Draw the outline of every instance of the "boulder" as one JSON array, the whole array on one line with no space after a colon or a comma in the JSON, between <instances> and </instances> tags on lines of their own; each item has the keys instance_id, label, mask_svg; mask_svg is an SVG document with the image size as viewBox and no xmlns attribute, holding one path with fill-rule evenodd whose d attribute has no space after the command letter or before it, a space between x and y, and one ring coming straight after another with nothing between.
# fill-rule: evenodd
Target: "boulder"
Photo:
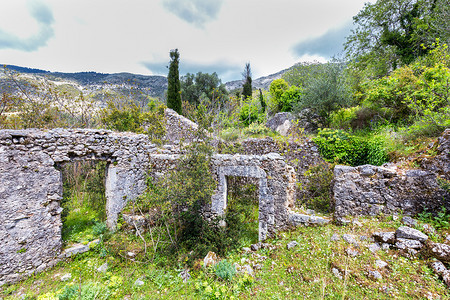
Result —
<instances>
[{"instance_id":1,"label":"boulder","mask_svg":"<svg viewBox=\"0 0 450 300\"><path fill-rule=\"evenodd\" d=\"M287 249L290 249L294 247L298 246L298 242L294 241L292 241L287 244Z\"/></svg>"},{"instance_id":2,"label":"boulder","mask_svg":"<svg viewBox=\"0 0 450 300\"><path fill-rule=\"evenodd\" d=\"M442 261L446 262L450 262L450 246L446 244L436 243L428 243L430 254L434 257Z\"/></svg>"},{"instance_id":3,"label":"boulder","mask_svg":"<svg viewBox=\"0 0 450 300\"><path fill-rule=\"evenodd\" d=\"M402 226L397 229L397 230L395 234L397 239L402 238L404 239L417 240L421 242L425 242L428 238L429 237L420 231L406 226Z\"/></svg>"},{"instance_id":4,"label":"boulder","mask_svg":"<svg viewBox=\"0 0 450 300\"><path fill-rule=\"evenodd\" d=\"M405 225L411 227L415 227L417 224L417 220L414 219L408 216L405 216L403 217L401 222Z\"/></svg>"},{"instance_id":5,"label":"boulder","mask_svg":"<svg viewBox=\"0 0 450 300\"><path fill-rule=\"evenodd\" d=\"M375 240L381 243L388 243L393 244L395 241L395 232L376 232L372 234L372 235Z\"/></svg>"},{"instance_id":6,"label":"boulder","mask_svg":"<svg viewBox=\"0 0 450 300\"><path fill-rule=\"evenodd\" d=\"M355 246L355 247L359 247L359 245L354 236L349 234L344 234L342 237L346 242Z\"/></svg>"},{"instance_id":7,"label":"boulder","mask_svg":"<svg viewBox=\"0 0 450 300\"><path fill-rule=\"evenodd\" d=\"M218 262L218 258L215 252L209 251L205 257L203 261L204 262L204 266L205 268L216 264Z\"/></svg>"},{"instance_id":8,"label":"boulder","mask_svg":"<svg viewBox=\"0 0 450 300\"><path fill-rule=\"evenodd\" d=\"M421 241L408 239L398 238L395 244L395 246L399 249L405 249L403 250L410 249L421 249L423 246L424 245L420 242Z\"/></svg>"},{"instance_id":9,"label":"boulder","mask_svg":"<svg viewBox=\"0 0 450 300\"><path fill-rule=\"evenodd\" d=\"M271 118L267 121L266 126L267 127L279 133L284 136L287 136L290 132L291 126L292 128L292 123L293 117L291 113L287 112L281 112L276 114Z\"/></svg>"},{"instance_id":10,"label":"boulder","mask_svg":"<svg viewBox=\"0 0 450 300\"><path fill-rule=\"evenodd\" d=\"M440 261L436 261L431 263L431 267L435 273L441 276L443 276L447 270L447 269L444 264Z\"/></svg>"}]
</instances>

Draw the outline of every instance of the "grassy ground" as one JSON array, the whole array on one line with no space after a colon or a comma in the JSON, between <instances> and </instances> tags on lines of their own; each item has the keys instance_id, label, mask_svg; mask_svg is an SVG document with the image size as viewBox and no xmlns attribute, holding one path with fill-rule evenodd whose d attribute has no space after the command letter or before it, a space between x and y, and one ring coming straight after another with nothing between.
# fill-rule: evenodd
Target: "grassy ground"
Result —
<instances>
[{"instance_id":1,"label":"grassy ground","mask_svg":"<svg viewBox=\"0 0 450 300\"><path fill-rule=\"evenodd\" d=\"M394 230L401 224L397 221L387 220L361 219L362 226L353 225L340 227L333 225L322 227L300 227L292 231L283 233L267 242L277 247L271 250L265 249L250 253L242 252L231 253L225 258L229 263L248 264L259 264L253 277L238 273L230 281L217 278L214 268L204 268L199 262L189 271L192 278L185 283L178 274L183 268L183 261L171 262L161 268L161 258L156 257L143 263L139 262L145 260L142 240L131 232L122 231L103 239L102 243L88 253L82 254L60 263L54 268L19 283L1 288L0 297L8 299L70 299L326 299L450 299L449 290L431 270L425 258L411 259L402 256L395 250L380 251L373 255L366 246L371 243L368 239L372 232ZM360 247L351 246L343 240L331 241L330 237L334 234L342 235L346 233L356 235ZM369 270L378 270L383 278L378 280L371 279L368 275ZM378 259L385 261L388 265L383 268L377 268L374 262ZM351 257L345 252L349 247L360 253L355 257ZM96 269L107 261L108 269L103 274ZM288 250L286 244L292 241L298 241L299 245ZM332 273L333 267L341 272L342 280ZM71 278L65 282L61 280L63 275L71 273ZM134 252L134 257L126 256L127 252ZM442 239L443 232L434 239ZM143 285L136 285L138 280L142 281ZM121 250L117 250L117 245L122 245Z\"/></svg>"}]
</instances>

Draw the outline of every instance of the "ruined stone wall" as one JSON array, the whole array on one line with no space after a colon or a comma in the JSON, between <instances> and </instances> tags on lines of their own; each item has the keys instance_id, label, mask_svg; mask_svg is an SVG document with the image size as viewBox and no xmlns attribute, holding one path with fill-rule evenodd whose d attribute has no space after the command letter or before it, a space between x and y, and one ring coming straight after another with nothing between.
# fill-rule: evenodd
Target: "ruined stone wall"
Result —
<instances>
[{"instance_id":1,"label":"ruined stone wall","mask_svg":"<svg viewBox=\"0 0 450 300\"><path fill-rule=\"evenodd\" d=\"M43 269L50 265L59 253L61 246L61 212L60 201L62 197L62 180L58 165L73 160L102 160L108 162L107 169L106 187L108 226L114 227L118 213L122 210L128 199L132 199L143 192L146 187L146 172L149 160L148 154L160 152L171 153L170 147L160 150L148 140L147 136L128 133L116 133L104 130L74 129L73 130L59 129L45 131L31 129L27 130L4 130L0 131L0 265L0 285L5 282L12 282L21 277Z\"/></svg>"},{"instance_id":2,"label":"ruined stone wall","mask_svg":"<svg viewBox=\"0 0 450 300\"><path fill-rule=\"evenodd\" d=\"M325 162L321 157L315 143L309 139L307 139L300 141L277 141L269 137L261 139L252 138L242 141L241 143L234 145L235 151L241 154L252 155L262 155L272 153L277 153L283 156L288 164L294 168L297 175L296 199L301 203L302 201L310 196L304 188L309 183L309 178L304 174L309 168Z\"/></svg>"},{"instance_id":3,"label":"ruined stone wall","mask_svg":"<svg viewBox=\"0 0 450 300\"><path fill-rule=\"evenodd\" d=\"M219 154L213 155L211 162L211 168L214 178L218 183L216 191L212 198L211 204L206 207L204 211L206 218L219 215L224 215L227 205L227 176L253 178L258 180L259 198L259 239L263 240L271 236L277 231L284 229L289 226L289 214L294 205L296 185L296 177L295 170L285 162L284 158L276 153L271 153L266 155L241 155ZM175 169L180 155L174 155L154 154L150 156L150 164L151 168L149 174L156 180L166 175L167 171Z\"/></svg>"},{"instance_id":4,"label":"ruined stone wall","mask_svg":"<svg viewBox=\"0 0 450 300\"><path fill-rule=\"evenodd\" d=\"M450 180L450 129L447 129L439 139L436 146L437 155L433 157L423 157L418 161L422 164L422 169L404 169L392 164L382 167L367 165L355 167L341 166L336 166L334 171L335 181L334 185L335 217L340 218L345 216L376 215L381 213L386 214L392 214L402 212L409 215L420 213L425 208L432 212L439 212L443 206L450 210L450 194L448 190L444 189L439 180Z\"/></svg>"}]
</instances>

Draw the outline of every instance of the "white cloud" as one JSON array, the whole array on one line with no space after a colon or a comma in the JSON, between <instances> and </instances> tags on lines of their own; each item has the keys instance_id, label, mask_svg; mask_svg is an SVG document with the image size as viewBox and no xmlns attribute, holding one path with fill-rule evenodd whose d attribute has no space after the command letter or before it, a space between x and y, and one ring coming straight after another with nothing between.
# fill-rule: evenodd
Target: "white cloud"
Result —
<instances>
[{"instance_id":1,"label":"white cloud","mask_svg":"<svg viewBox=\"0 0 450 300\"><path fill-rule=\"evenodd\" d=\"M322 59L323 53L315 52L305 56L291 50L300 42L319 36L349 21L363 6L364 0L335 1L331 0L306 1L302 0L224 0L214 2L210 0L162 0L158 1L138 0L76 0L44 0L54 19L51 25L55 35L32 53L17 49L0 49L1 63L32 67L64 72L93 71L108 73L119 72L130 72L144 74L156 73L165 74L161 67L155 68L158 64L168 65L170 49L178 48L181 55L181 67L187 72L217 72L223 81L240 79L245 63L250 61L254 78L274 73L304 59ZM51 21L50 15L40 14L40 22L29 13L23 0L0 1L0 11L10 13L9 20L0 19L0 30L18 38L29 37L38 34L44 20ZM175 7L180 4L180 9L167 11L167 7ZM16 9L16 1L22 3L22 9Z\"/></svg>"}]
</instances>

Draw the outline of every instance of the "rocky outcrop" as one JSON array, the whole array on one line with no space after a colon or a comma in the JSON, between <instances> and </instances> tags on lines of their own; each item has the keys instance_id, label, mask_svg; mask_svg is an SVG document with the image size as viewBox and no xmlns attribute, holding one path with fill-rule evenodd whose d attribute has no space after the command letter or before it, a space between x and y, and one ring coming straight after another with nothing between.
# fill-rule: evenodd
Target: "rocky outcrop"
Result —
<instances>
[{"instance_id":1,"label":"rocky outcrop","mask_svg":"<svg viewBox=\"0 0 450 300\"><path fill-rule=\"evenodd\" d=\"M283 136L288 136L291 130L293 117L291 113L287 112L281 112L276 114L271 118L267 121L266 126L272 130L277 132Z\"/></svg>"}]
</instances>

